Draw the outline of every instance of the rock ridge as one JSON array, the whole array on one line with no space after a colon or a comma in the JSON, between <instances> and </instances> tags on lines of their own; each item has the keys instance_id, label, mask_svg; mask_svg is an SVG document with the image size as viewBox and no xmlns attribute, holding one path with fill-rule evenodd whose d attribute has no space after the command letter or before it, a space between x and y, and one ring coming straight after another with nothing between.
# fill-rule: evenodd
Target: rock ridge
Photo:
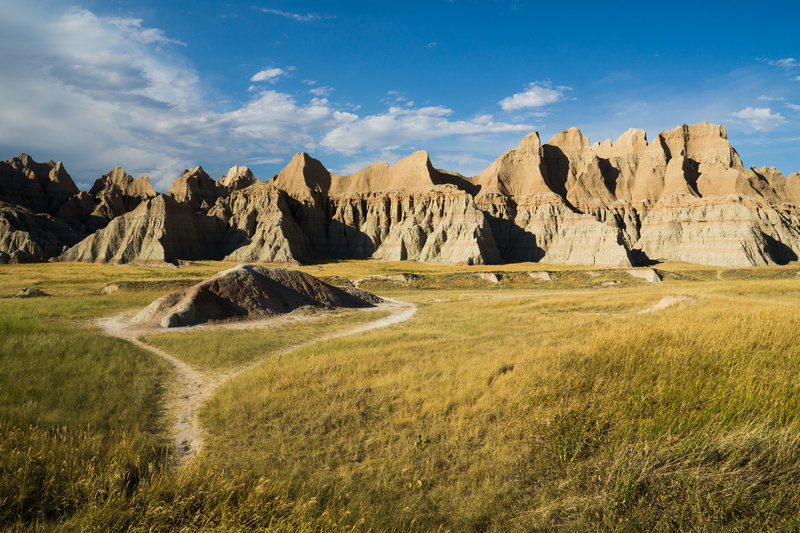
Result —
<instances>
[{"instance_id":1,"label":"rock ridge","mask_svg":"<svg viewBox=\"0 0 800 533\"><path fill-rule=\"evenodd\" d=\"M62 260L159 263L190 259L216 258L239 262L305 262L329 258L367 258L472 264L486 264L521 261L625 267L662 261L681 261L724 266L771 265L797 260L800 249L800 172L785 176L774 167L746 168L729 141L724 126L705 122L664 131L649 139L645 130L630 128L617 138L593 143L576 128L567 129L545 142L533 131L476 176L466 177L434 167L427 151L417 151L395 163L378 162L347 176L336 175L307 153L297 153L277 175L264 183L246 167L234 166L216 182L200 166L185 170L165 194L158 195L145 175L135 179L118 166L97 180L88 193L79 191L61 163L37 163L26 153L0 164L0 260L42 260L58 256Z\"/></svg>"}]
</instances>

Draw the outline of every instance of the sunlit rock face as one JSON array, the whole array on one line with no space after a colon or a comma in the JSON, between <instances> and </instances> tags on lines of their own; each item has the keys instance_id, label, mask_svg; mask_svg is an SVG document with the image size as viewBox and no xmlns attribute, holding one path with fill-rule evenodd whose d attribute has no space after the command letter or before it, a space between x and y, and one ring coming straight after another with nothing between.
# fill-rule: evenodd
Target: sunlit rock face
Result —
<instances>
[{"instance_id":1,"label":"sunlit rock face","mask_svg":"<svg viewBox=\"0 0 800 533\"><path fill-rule=\"evenodd\" d=\"M321 162L305 153L296 154L282 171L266 183L257 179L247 167L234 166L216 182L200 166L184 171L165 195L157 195L146 176L135 179L117 167L97 180L89 193L79 192L61 163L37 163L25 154L0 164L0 253L27 261L59 256L66 260L154 263L196 258L216 258L239 262L305 262L330 258L368 258L468 264L485 264L524 261L621 267L657 261L680 261L725 266L778 265L797 259L800 245L800 173L784 176L772 167L746 168L729 142L724 126L702 123L662 132L649 141L645 131L631 128L617 139L592 144L577 128L569 128L543 143L535 131L473 178L434 168L427 152L418 151L392 165L380 162L345 177L330 173Z\"/></svg>"}]
</instances>

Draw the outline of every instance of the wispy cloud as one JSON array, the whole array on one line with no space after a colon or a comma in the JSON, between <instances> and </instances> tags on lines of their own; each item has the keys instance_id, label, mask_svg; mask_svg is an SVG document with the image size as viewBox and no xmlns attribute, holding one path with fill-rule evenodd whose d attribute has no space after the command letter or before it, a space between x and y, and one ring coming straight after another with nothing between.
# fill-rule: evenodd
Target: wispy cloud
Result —
<instances>
[{"instance_id":1,"label":"wispy cloud","mask_svg":"<svg viewBox=\"0 0 800 533\"><path fill-rule=\"evenodd\" d=\"M420 142L443 137L493 133L516 132L526 132L532 129L531 125L500 122L495 121L491 115L476 116L468 120L451 120L452 110L443 106L436 106L413 108L393 106L387 112L361 117L351 114L347 114L340 117L344 123L329 131L322 139L321 145L346 154L353 154L360 150L375 150L387 145L403 145L413 142Z\"/></svg>"},{"instance_id":2,"label":"wispy cloud","mask_svg":"<svg viewBox=\"0 0 800 533\"><path fill-rule=\"evenodd\" d=\"M0 21L0 99L5 105L0 130L0 150L6 154L24 151L44 160L54 157L65 160L71 173L83 187L116 164L135 174L150 173L157 190L165 190L183 169L199 164L226 169L233 163L277 164L299 150L349 155L358 151L361 159L373 158L376 153L403 154L427 140L459 137L459 145L496 132L526 131L530 126L495 121L490 115L458 120L451 109L441 106L417 107L400 92L389 95L404 104L387 103L384 111L361 116L358 105L331 103L326 97L330 88L306 85L303 92L314 90L312 98L274 90L269 82L284 76L290 67L268 67L251 76L254 83L245 103L223 113L209 97L198 74L172 47L178 44L157 28L144 28L139 20L100 17L87 10L48 11L29 2L19 2L6 9Z\"/></svg>"},{"instance_id":3,"label":"wispy cloud","mask_svg":"<svg viewBox=\"0 0 800 533\"><path fill-rule=\"evenodd\" d=\"M279 16L292 19L299 22L311 22L329 19L335 19L335 16L314 14L310 13L304 14L273 9L254 6L254 8L265 13Z\"/></svg>"},{"instance_id":4,"label":"wispy cloud","mask_svg":"<svg viewBox=\"0 0 800 533\"><path fill-rule=\"evenodd\" d=\"M316 87L309 89L309 93L310 93L318 97L324 97L329 95L333 92L333 88L326 86L319 86L321 87Z\"/></svg>"},{"instance_id":5,"label":"wispy cloud","mask_svg":"<svg viewBox=\"0 0 800 533\"><path fill-rule=\"evenodd\" d=\"M796 59L792 57L789 57L776 60L769 60L767 61L769 65L783 68L790 69L800 67L800 63L796 61Z\"/></svg>"},{"instance_id":6,"label":"wispy cloud","mask_svg":"<svg viewBox=\"0 0 800 533\"><path fill-rule=\"evenodd\" d=\"M786 99L785 98L781 96L777 97L773 97L765 95L760 95L757 100L764 101L783 101Z\"/></svg>"},{"instance_id":7,"label":"wispy cloud","mask_svg":"<svg viewBox=\"0 0 800 533\"><path fill-rule=\"evenodd\" d=\"M562 86L553 88L550 83L544 82L531 82L524 91L512 95L503 99L498 102L502 109L506 111L516 111L524 109L540 107L560 101L565 98L565 91L571 90L571 88Z\"/></svg>"},{"instance_id":8,"label":"wispy cloud","mask_svg":"<svg viewBox=\"0 0 800 533\"><path fill-rule=\"evenodd\" d=\"M785 122L785 118L778 112L774 112L769 108L754 108L749 106L739 111L731 113L731 116L742 120L749 124L755 130L764 132L772 130L778 127L781 123Z\"/></svg>"},{"instance_id":9,"label":"wispy cloud","mask_svg":"<svg viewBox=\"0 0 800 533\"><path fill-rule=\"evenodd\" d=\"M787 103L787 107L788 107L794 111L800 111L800 105L797 104Z\"/></svg>"},{"instance_id":10,"label":"wispy cloud","mask_svg":"<svg viewBox=\"0 0 800 533\"><path fill-rule=\"evenodd\" d=\"M440 44L437 42L430 42L425 45L425 48L431 49L436 47Z\"/></svg>"},{"instance_id":11,"label":"wispy cloud","mask_svg":"<svg viewBox=\"0 0 800 533\"><path fill-rule=\"evenodd\" d=\"M292 66L286 70L280 68L274 67L270 68L264 69L258 72L251 77L249 81L256 82L267 82L274 83L281 77L287 74L287 70L293 70Z\"/></svg>"}]
</instances>

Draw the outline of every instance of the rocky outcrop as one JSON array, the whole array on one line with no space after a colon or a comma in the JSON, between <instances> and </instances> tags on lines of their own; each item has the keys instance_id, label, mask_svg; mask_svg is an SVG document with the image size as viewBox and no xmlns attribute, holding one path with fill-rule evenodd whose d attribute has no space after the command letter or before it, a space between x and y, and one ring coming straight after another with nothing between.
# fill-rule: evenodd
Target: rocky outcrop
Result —
<instances>
[{"instance_id":1,"label":"rocky outcrop","mask_svg":"<svg viewBox=\"0 0 800 533\"><path fill-rule=\"evenodd\" d=\"M94 233L59 256L58 260L93 262L155 264L173 263L180 259L219 259L226 225L219 218L205 215L194 210L191 205L178 202L170 196L160 195L142 203L133 211L112 220L107 227Z\"/></svg>"},{"instance_id":2,"label":"rocky outcrop","mask_svg":"<svg viewBox=\"0 0 800 533\"><path fill-rule=\"evenodd\" d=\"M20 218L7 215L0 229L0 253L47 257L69 243L74 236L55 237L38 228L66 223L77 233L94 233L64 254L64 258L121 262L221 257L233 261L300 262L328 258L368 258L473 264L522 261L626 267L658 261L685 261L726 266L768 265L796 260L800 251L800 173L784 176L773 167L745 168L722 126L702 122L661 132L650 143L644 130L630 129L616 139L593 144L576 128L567 129L543 145L537 132L530 134L472 179L435 168L426 152L420 150L394 164L376 163L347 177L331 174L322 163L305 153L296 154L279 174L264 184L245 167L233 166L217 183L199 167L185 171L162 199L155 198L146 176L135 180L118 167L98 180L89 194L77 192L61 163L37 164L24 155L0 164L0 190L15 208L26 209L27 231Z\"/></svg>"},{"instance_id":3,"label":"rocky outcrop","mask_svg":"<svg viewBox=\"0 0 800 533\"><path fill-rule=\"evenodd\" d=\"M229 170L219 181L219 186L225 193L229 193L246 188L256 183L257 181L251 170L247 167L243 166L232 166Z\"/></svg>"},{"instance_id":4,"label":"rocky outcrop","mask_svg":"<svg viewBox=\"0 0 800 533\"><path fill-rule=\"evenodd\" d=\"M203 170L200 165L191 169L184 170L180 177L175 181L166 194L174 198L177 202L189 205L195 211L201 210L206 211L212 207L220 195L220 191L217 183Z\"/></svg>"},{"instance_id":5,"label":"rocky outcrop","mask_svg":"<svg viewBox=\"0 0 800 533\"><path fill-rule=\"evenodd\" d=\"M289 312L304 307L333 308L348 308L371 307L375 301L381 301L373 295L356 289L348 291L329 285L310 275L299 271L245 264L222 272L196 285L177 291L158 299L136 315L133 320L134 324L168 327L190 326L211 321L263 318Z\"/></svg>"},{"instance_id":6,"label":"rocky outcrop","mask_svg":"<svg viewBox=\"0 0 800 533\"><path fill-rule=\"evenodd\" d=\"M114 167L109 173L97 179L89 192L97 204L91 215L108 221L133 210L143 201L155 197L156 193L151 184L147 174L135 179L124 171L121 167Z\"/></svg>"},{"instance_id":7,"label":"rocky outcrop","mask_svg":"<svg viewBox=\"0 0 800 533\"><path fill-rule=\"evenodd\" d=\"M387 196L389 212L384 214L384 219L389 221L389 231L382 237L374 236L377 247L374 258L393 261L410 260L467 264L499 263L500 256L484 213L477 209L471 196L451 185L446 185L432 188L412 194L391 194Z\"/></svg>"},{"instance_id":8,"label":"rocky outcrop","mask_svg":"<svg viewBox=\"0 0 800 533\"><path fill-rule=\"evenodd\" d=\"M42 212L55 215L63 203L80 192L61 162L37 163L28 155L24 153L10 160L0 161L0 199L10 204L28 208L35 212Z\"/></svg>"},{"instance_id":9,"label":"rocky outcrop","mask_svg":"<svg viewBox=\"0 0 800 533\"><path fill-rule=\"evenodd\" d=\"M286 193L271 184L262 183L237 192L218 202L209 214L223 220L227 226L223 249L226 260L241 262L305 262L313 257L308 240L295 221L291 216Z\"/></svg>"},{"instance_id":10,"label":"rocky outcrop","mask_svg":"<svg viewBox=\"0 0 800 533\"><path fill-rule=\"evenodd\" d=\"M58 255L68 247L80 241L85 235L74 230L71 226L55 217L46 213L36 212L26 207L11 205L0 201L0 252L3 258L3 262L31 262L38 261Z\"/></svg>"}]
</instances>

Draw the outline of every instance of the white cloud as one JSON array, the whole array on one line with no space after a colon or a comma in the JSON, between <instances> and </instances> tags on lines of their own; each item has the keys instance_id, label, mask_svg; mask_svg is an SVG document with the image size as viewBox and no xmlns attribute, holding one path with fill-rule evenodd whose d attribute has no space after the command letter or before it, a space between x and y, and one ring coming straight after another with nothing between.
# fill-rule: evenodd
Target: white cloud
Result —
<instances>
[{"instance_id":1,"label":"white cloud","mask_svg":"<svg viewBox=\"0 0 800 533\"><path fill-rule=\"evenodd\" d=\"M783 97L772 97L765 95L760 95L757 100L764 101L783 101L786 99Z\"/></svg>"},{"instance_id":2,"label":"white cloud","mask_svg":"<svg viewBox=\"0 0 800 533\"><path fill-rule=\"evenodd\" d=\"M142 19L120 18L111 17L106 19L111 24L115 26L139 42L146 44L177 44L185 47L186 44L178 40L172 39L167 37L162 30L154 28L146 28L142 27Z\"/></svg>"},{"instance_id":3,"label":"white cloud","mask_svg":"<svg viewBox=\"0 0 800 533\"><path fill-rule=\"evenodd\" d=\"M564 92L571 89L567 87L560 87L552 88L549 83L539 82L531 82L524 91L505 98L498 102L502 109L506 111L515 111L529 108L540 107L560 101L564 98Z\"/></svg>"},{"instance_id":4,"label":"white cloud","mask_svg":"<svg viewBox=\"0 0 800 533\"><path fill-rule=\"evenodd\" d=\"M799 63L792 57L787 57L789 58L784 58L776 60L769 60L768 63L770 65L789 69L793 68L800 67L800 63Z\"/></svg>"},{"instance_id":5,"label":"white cloud","mask_svg":"<svg viewBox=\"0 0 800 533\"><path fill-rule=\"evenodd\" d=\"M435 42L430 42L425 45L425 48L431 49L437 47L439 43Z\"/></svg>"},{"instance_id":6,"label":"white cloud","mask_svg":"<svg viewBox=\"0 0 800 533\"><path fill-rule=\"evenodd\" d=\"M270 68L264 69L258 72L251 77L249 81L256 82L266 82L275 83L279 78L287 73L286 70L279 68Z\"/></svg>"},{"instance_id":7,"label":"white cloud","mask_svg":"<svg viewBox=\"0 0 800 533\"><path fill-rule=\"evenodd\" d=\"M774 129L786 120L779 112L774 112L769 108L754 108L749 106L739 111L731 113L731 115L746 122L754 129L758 131L768 131Z\"/></svg>"},{"instance_id":8,"label":"white cloud","mask_svg":"<svg viewBox=\"0 0 800 533\"><path fill-rule=\"evenodd\" d=\"M58 12L22 0L5 7L0 23L0 99L5 105L0 126L0 160L25 151L40 160L62 159L79 184L85 188L116 164L133 174L149 173L157 190L166 190L183 169L201 163L224 168L243 161L270 164L287 160L291 154L303 150L351 154L355 151L395 149L398 155L426 140L461 136L464 142L492 133L526 131L532 128L524 124L497 122L487 115L458 121L451 109L439 106L417 108L402 94L391 95L402 100L402 105L387 104L388 110L359 117L359 105L334 103L325 98L330 89L320 87L310 100L253 84L244 103L221 113L216 102L209 102L198 73L176 51L180 45L158 29L142 27L141 20L101 17L81 8ZM253 77L269 82L279 75L266 69ZM361 158L373 158L374 154L360 153Z\"/></svg>"},{"instance_id":9,"label":"white cloud","mask_svg":"<svg viewBox=\"0 0 800 533\"><path fill-rule=\"evenodd\" d=\"M335 16L320 15L314 14L302 14L280 10L258 7L255 8L265 13L276 15L283 17L292 19L299 22L309 22L318 21L326 19L335 19Z\"/></svg>"},{"instance_id":10,"label":"white cloud","mask_svg":"<svg viewBox=\"0 0 800 533\"><path fill-rule=\"evenodd\" d=\"M309 93L310 93L318 97L324 97L329 95L333 92L333 88L326 86L319 86L321 87L316 87L309 89Z\"/></svg>"},{"instance_id":11,"label":"white cloud","mask_svg":"<svg viewBox=\"0 0 800 533\"><path fill-rule=\"evenodd\" d=\"M387 112L361 117L351 114L344 122L327 133L320 143L324 147L351 154L361 150L374 150L390 144L403 145L412 142L419 142L441 137L493 133L530 131L532 126L525 124L513 124L494 121L491 115L478 116L468 120L449 120L452 110L442 106L415 108L392 106Z\"/></svg>"},{"instance_id":12,"label":"white cloud","mask_svg":"<svg viewBox=\"0 0 800 533\"><path fill-rule=\"evenodd\" d=\"M800 111L800 105L797 104L787 103L787 107L788 107L794 111Z\"/></svg>"}]
</instances>

